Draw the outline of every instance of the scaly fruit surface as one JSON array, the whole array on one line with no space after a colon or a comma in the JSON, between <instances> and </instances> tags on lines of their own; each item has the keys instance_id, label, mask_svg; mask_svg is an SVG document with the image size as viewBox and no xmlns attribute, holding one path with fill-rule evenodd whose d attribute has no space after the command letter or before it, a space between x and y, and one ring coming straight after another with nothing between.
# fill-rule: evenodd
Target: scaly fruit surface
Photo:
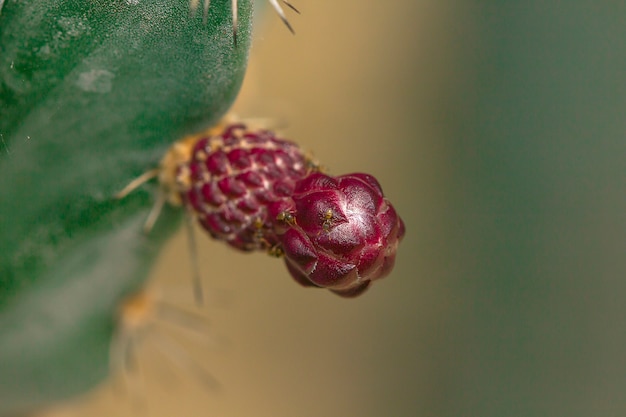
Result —
<instances>
[{"instance_id":1,"label":"scaly fruit surface","mask_svg":"<svg viewBox=\"0 0 626 417\"><path fill-rule=\"evenodd\" d=\"M270 248L279 244L273 229L273 223L267 214L268 204L288 198L293 194L296 181L305 177L311 170L311 165L299 147L294 143L277 138L274 133L266 130L250 130L243 124L236 124L228 127L220 134L200 138L194 145L189 160L179 166L176 183L183 202L197 218L202 227L213 237L226 242L233 247L245 251Z\"/></svg>"},{"instance_id":2,"label":"scaly fruit surface","mask_svg":"<svg viewBox=\"0 0 626 417\"><path fill-rule=\"evenodd\" d=\"M174 177L162 176L161 182L170 193L170 201L183 204L211 236L243 251L265 250L274 255L284 256L287 268L294 279L302 285L326 288L343 297L355 297L364 292L373 281L387 276L393 268L397 248L405 232L404 224L384 194L377 180L372 175L357 173L334 177L319 172L296 144L276 137L274 133L266 130L250 130L243 124L234 124L223 129L183 140L173 147L173 163L167 162L162 166L174 166Z\"/></svg>"},{"instance_id":3,"label":"scaly fruit surface","mask_svg":"<svg viewBox=\"0 0 626 417\"><path fill-rule=\"evenodd\" d=\"M389 201L385 198L377 180L371 175L359 173L333 177L315 171L298 182L290 199L284 199L271 205L270 214L275 220L274 228L284 252L287 268L295 280L303 285L327 288L339 295L346 297L354 297L364 292L374 280L385 277L393 268L397 247L405 232L404 224Z\"/></svg>"}]
</instances>

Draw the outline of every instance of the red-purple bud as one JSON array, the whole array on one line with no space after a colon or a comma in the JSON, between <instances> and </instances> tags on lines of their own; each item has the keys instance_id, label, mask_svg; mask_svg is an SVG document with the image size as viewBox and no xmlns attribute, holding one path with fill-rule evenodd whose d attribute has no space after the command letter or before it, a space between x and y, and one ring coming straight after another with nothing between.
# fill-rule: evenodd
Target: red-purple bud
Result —
<instances>
[{"instance_id":1,"label":"red-purple bud","mask_svg":"<svg viewBox=\"0 0 626 417\"><path fill-rule=\"evenodd\" d=\"M327 288L341 296L354 297L366 290L373 280L382 278L390 272L393 266L397 247L405 232L404 224L384 195L380 186L373 176L359 173L333 177L315 171L297 182L291 198L270 203L269 214L277 219L275 228L284 253L287 266L294 279L303 285Z\"/></svg>"},{"instance_id":2,"label":"red-purple bud","mask_svg":"<svg viewBox=\"0 0 626 417\"><path fill-rule=\"evenodd\" d=\"M272 132L263 130L250 131L242 124L228 126L220 135L203 137L196 142L189 160L179 166L177 178L178 190L186 206L191 210L205 230L214 238L225 241L235 248L246 251L271 248L278 243L273 228L272 219L267 214L267 205L291 196L297 180L302 178L310 171L310 163L296 144L276 137Z\"/></svg>"},{"instance_id":3,"label":"red-purple bud","mask_svg":"<svg viewBox=\"0 0 626 417\"><path fill-rule=\"evenodd\" d=\"M302 285L326 288L344 297L355 297L365 291L373 281L387 276L393 267L398 244L405 234L404 224L384 195L378 181L369 174L357 173L335 177L319 173L295 143L276 138L272 132L263 130L249 131L244 124L230 126L218 134L188 138L177 143L162 165L166 167L175 167L173 171L166 169L161 177L164 189L174 191L167 196L171 202L184 204L210 235L240 250L266 250L275 255L284 255L287 268L294 279Z\"/></svg>"}]
</instances>

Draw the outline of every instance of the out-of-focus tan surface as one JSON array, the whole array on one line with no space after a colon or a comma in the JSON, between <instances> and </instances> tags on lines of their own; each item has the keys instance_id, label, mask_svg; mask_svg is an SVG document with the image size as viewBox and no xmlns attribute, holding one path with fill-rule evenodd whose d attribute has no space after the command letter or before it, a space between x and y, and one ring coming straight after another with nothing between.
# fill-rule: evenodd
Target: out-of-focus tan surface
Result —
<instances>
[{"instance_id":1,"label":"out-of-focus tan surface","mask_svg":"<svg viewBox=\"0 0 626 417\"><path fill-rule=\"evenodd\" d=\"M222 388L209 390L191 372L171 364L148 340L139 349L140 382L131 383L131 395L119 384L121 376L76 403L47 412L46 417L151 416L344 417L437 415L447 381L445 370L453 368L451 363L442 368L443 350L454 343L446 329L456 296L447 285L445 255L432 243L444 225L439 212L445 202L437 192L446 179L446 157L438 142L446 130L444 104L461 75L452 61L455 52L446 35L463 11L450 12L441 1L362 2L357 0L305 2L293 1L303 14L288 13L297 34L292 37L269 8L258 28L251 55L249 73L235 111L243 117L272 117L287 137L298 141L335 174L363 171L375 174L407 225L407 235L399 250L395 272L356 300L344 300L326 291L302 288L291 280L281 261L261 254L241 255L197 232L199 262L207 291L219 300L203 311L213 324L209 333L217 339L218 348L210 348L182 332L175 332L191 355L215 376ZM191 308L191 270L184 228L168 245L155 269L154 280L165 300Z\"/></svg>"}]
</instances>

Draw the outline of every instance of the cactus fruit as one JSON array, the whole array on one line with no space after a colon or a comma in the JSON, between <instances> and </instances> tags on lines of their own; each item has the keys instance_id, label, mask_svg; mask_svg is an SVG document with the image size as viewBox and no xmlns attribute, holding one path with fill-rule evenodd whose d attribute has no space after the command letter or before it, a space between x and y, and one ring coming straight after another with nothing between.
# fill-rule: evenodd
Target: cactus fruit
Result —
<instances>
[{"instance_id":1,"label":"cactus fruit","mask_svg":"<svg viewBox=\"0 0 626 417\"><path fill-rule=\"evenodd\" d=\"M242 123L228 126L221 134L202 137L194 144L189 161L178 165L176 175L177 190L182 200L195 214L200 224L212 237L225 241L235 248L247 251L275 246L278 242L267 214L268 204L289 197L293 192L297 180L304 177L310 170L308 160L296 144L277 138L272 132L264 130L250 131Z\"/></svg>"},{"instance_id":2,"label":"cactus fruit","mask_svg":"<svg viewBox=\"0 0 626 417\"><path fill-rule=\"evenodd\" d=\"M302 285L326 288L343 297L354 297L366 290L373 281L388 275L393 267L397 247L404 234L404 224L384 195L378 182L372 175L357 173L335 177L321 173L296 144L276 137L274 133L266 130L250 130L243 124L236 124L178 142L164 159L161 181L169 194L169 201L185 206L211 236L243 251L265 250L274 255L284 256L287 268L294 279Z\"/></svg>"}]
</instances>

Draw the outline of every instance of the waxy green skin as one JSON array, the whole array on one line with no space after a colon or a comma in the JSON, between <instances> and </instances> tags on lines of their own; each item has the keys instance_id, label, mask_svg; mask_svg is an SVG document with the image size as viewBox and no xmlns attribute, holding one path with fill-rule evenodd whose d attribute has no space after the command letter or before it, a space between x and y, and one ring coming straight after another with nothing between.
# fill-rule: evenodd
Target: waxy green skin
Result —
<instances>
[{"instance_id":1,"label":"waxy green skin","mask_svg":"<svg viewBox=\"0 0 626 417\"><path fill-rule=\"evenodd\" d=\"M122 298L142 285L162 244L179 223L180 211L166 208L149 236L141 228L154 201L155 185L144 186L120 201L112 197L128 182L148 169L155 168L172 141L213 124L228 110L240 87L246 67L251 27L252 1L239 1L237 46L233 41L230 0L213 0L206 25L201 12L191 16L187 0L127 1L35 0L4 0L0 8L0 416L15 415L80 394L100 382L108 374L110 346L115 327L115 310Z\"/></svg>"}]
</instances>

